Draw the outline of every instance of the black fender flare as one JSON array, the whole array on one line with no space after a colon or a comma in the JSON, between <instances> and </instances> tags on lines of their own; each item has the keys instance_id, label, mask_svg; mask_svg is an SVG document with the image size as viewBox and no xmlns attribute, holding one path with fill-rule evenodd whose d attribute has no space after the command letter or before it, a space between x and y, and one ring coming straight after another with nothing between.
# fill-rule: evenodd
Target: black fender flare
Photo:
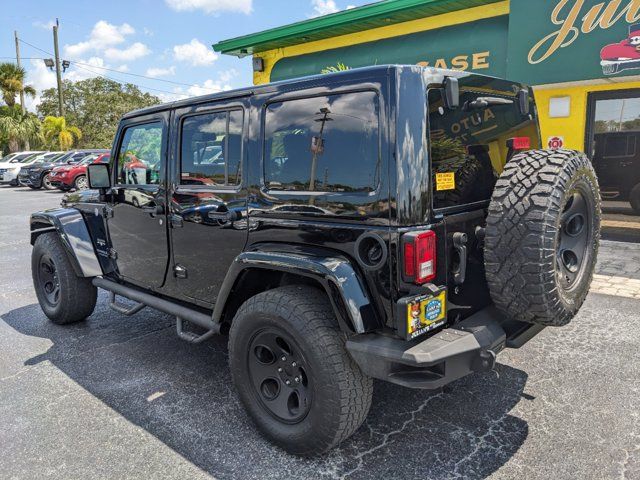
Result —
<instances>
[{"instance_id":1,"label":"black fender flare","mask_svg":"<svg viewBox=\"0 0 640 480\"><path fill-rule=\"evenodd\" d=\"M226 303L234 286L242 271L250 269L262 269L290 273L314 279L324 288L338 319L341 329L347 333L365 333L380 328L381 323L367 292L356 271L347 259L338 257L315 256L299 253L265 251L247 251L237 256L229 269L220 289L213 313L213 320L221 323Z\"/></svg>"},{"instance_id":2,"label":"black fender flare","mask_svg":"<svg viewBox=\"0 0 640 480\"><path fill-rule=\"evenodd\" d=\"M82 277L96 277L104 274L94 248L88 229L82 215L77 209L69 208L60 208L31 214L30 222L30 242L33 246L38 236L48 232L57 232L76 274Z\"/></svg>"}]
</instances>

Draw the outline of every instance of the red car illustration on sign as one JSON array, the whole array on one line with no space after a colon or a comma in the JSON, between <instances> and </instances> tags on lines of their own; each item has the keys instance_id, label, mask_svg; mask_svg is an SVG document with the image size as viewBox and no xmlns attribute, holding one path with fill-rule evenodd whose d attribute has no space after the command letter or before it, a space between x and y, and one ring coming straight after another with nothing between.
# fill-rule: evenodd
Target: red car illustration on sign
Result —
<instances>
[{"instance_id":1,"label":"red car illustration on sign","mask_svg":"<svg viewBox=\"0 0 640 480\"><path fill-rule=\"evenodd\" d=\"M625 70L634 69L640 69L640 24L629 26L629 31L628 38L618 43L607 45L601 51L601 64L604 75L613 75Z\"/></svg>"}]
</instances>

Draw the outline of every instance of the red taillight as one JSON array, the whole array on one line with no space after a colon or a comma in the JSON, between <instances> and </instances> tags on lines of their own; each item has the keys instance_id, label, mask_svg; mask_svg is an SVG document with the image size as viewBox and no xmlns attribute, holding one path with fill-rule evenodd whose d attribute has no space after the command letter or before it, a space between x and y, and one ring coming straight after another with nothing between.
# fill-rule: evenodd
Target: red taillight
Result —
<instances>
[{"instance_id":1,"label":"red taillight","mask_svg":"<svg viewBox=\"0 0 640 480\"><path fill-rule=\"evenodd\" d=\"M529 137L515 137L508 140L507 143L508 148L514 150L529 150L531 147L531 141Z\"/></svg>"},{"instance_id":2,"label":"red taillight","mask_svg":"<svg viewBox=\"0 0 640 480\"><path fill-rule=\"evenodd\" d=\"M404 270L404 276L405 280L418 284L423 284L436 278L436 234L432 231L406 234L403 236Z\"/></svg>"}]
</instances>

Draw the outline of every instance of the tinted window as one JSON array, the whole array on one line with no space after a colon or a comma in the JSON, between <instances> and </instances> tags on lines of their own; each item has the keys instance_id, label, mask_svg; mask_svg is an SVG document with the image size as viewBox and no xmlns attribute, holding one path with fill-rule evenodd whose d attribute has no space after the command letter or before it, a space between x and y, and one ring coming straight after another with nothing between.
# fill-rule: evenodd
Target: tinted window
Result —
<instances>
[{"instance_id":1,"label":"tinted window","mask_svg":"<svg viewBox=\"0 0 640 480\"><path fill-rule=\"evenodd\" d=\"M182 127L181 162L181 185L236 185L240 183L241 172L243 111L238 110L218 112L185 118Z\"/></svg>"},{"instance_id":2,"label":"tinted window","mask_svg":"<svg viewBox=\"0 0 640 480\"><path fill-rule=\"evenodd\" d=\"M490 199L497 178L497 174L501 172L508 156L507 140L514 137L528 137L532 148L540 148L540 140L533 105L530 114L522 116L514 95L505 94L494 89L489 83L480 91L461 89L461 108L453 110L445 108L441 89L429 90L429 117L431 160L433 174L434 208L451 207ZM483 97L492 99L488 105L482 101Z\"/></svg>"},{"instance_id":3,"label":"tinted window","mask_svg":"<svg viewBox=\"0 0 640 480\"><path fill-rule=\"evenodd\" d=\"M375 190L378 180L379 149L378 126L378 98L374 92L359 92L294 100L271 104L267 107L265 131L265 180L268 188L285 190L339 192L370 191Z\"/></svg>"},{"instance_id":4,"label":"tinted window","mask_svg":"<svg viewBox=\"0 0 640 480\"><path fill-rule=\"evenodd\" d=\"M605 157L621 157L634 156L636 148L636 138L634 135L612 134L611 136L607 136L605 140Z\"/></svg>"},{"instance_id":5,"label":"tinted window","mask_svg":"<svg viewBox=\"0 0 640 480\"><path fill-rule=\"evenodd\" d=\"M132 126L126 129L118 153L118 183L123 184L145 185L150 184L158 184L160 179L162 136L162 126L160 122L156 123Z\"/></svg>"}]
</instances>

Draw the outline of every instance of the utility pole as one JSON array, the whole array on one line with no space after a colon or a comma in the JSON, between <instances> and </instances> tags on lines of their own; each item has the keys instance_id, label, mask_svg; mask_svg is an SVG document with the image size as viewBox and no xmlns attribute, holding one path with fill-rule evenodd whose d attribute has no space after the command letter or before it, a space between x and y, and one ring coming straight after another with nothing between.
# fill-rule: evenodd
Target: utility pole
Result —
<instances>
[{"instance_id":1,"label":"utility pole","mask_svg":"<svg viewBox=\"0 0 640 480\"><path fill-rule=\"evenodd\" d=\"M16 58L16 62L18 67L21 67L20 53L19 44L19 40L17 31L14 31L15 42ZM20 92L20 98L21 110L23 114L25 113L25 109L24 92L22 89Z\"/></svg>"},{"instance_id":2,"label":"utility pole","mask_svg":"<svg viewBox=\"0 0 640 480\"><path fill-rule=\"evenodd\" d=\"M56 17L56 25L53 26L54 48L56 73L57 81L58 93L59 115L60 117L64 116L63 97L63 90L61 74L61 67L59 54L58 39L58 31L59 23Z\"/></svg>"}]
</instances>

